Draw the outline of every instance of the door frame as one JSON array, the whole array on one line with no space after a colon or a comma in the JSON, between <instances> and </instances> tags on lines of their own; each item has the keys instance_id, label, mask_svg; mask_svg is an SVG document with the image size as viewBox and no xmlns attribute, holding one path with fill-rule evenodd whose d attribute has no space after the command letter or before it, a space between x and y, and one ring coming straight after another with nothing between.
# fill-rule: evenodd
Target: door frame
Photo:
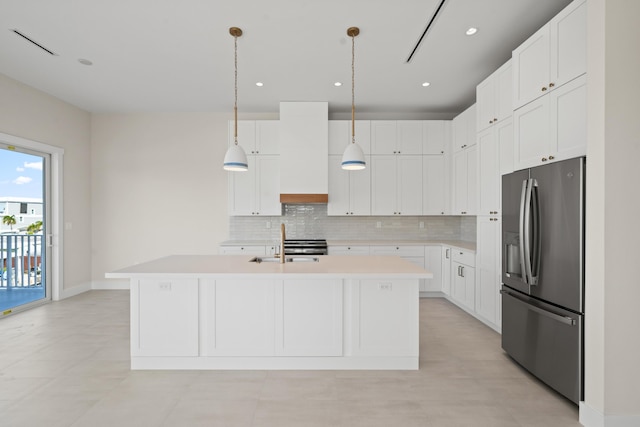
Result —
<instances>
[{"instance_id":1,"label":"door frame","mask_svg":"<svg viewBox=\"0 0 640 427\"><path fill-rule=\"evenodd\" d=\"M50 176L45 178L50 180L50 193L49 198L51 215L49 225L46 236L42 236L46 239L46 245L51 247L51 259L45 261L50 264L51 298L54 301L60 300L62 295L63 271L63 220L63 161L64 149L55 146L0 132L0 142L6 144L10 147L13 146L49 154L51 159Z\"/></svg>"}]
</instances>

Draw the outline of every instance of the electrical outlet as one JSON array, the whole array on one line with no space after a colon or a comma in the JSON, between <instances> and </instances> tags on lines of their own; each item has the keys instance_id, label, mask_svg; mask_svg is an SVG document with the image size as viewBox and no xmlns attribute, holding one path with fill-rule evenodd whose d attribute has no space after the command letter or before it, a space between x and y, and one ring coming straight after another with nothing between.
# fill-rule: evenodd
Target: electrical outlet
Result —
<instances>
[{"instance_id":1,"label":"electrical outlet","mask_svg":"<svg viewBox=\"0 0 640 427\"><path fill-rule=\"evenodd\" d=\"M388 282L386 283L379 283L379 289L382 291L392 291L392 283L388 283Z\"/></svg>"}]
</instances>

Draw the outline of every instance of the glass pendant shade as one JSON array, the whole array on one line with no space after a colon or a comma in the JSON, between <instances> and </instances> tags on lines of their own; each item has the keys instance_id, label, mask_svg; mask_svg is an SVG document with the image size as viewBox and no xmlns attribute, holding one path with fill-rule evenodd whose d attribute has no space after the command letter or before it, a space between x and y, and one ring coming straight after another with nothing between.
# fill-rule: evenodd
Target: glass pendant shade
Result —
<instances>
[{"instance_id":1,"label":"glass pendant shade","mask_svg":"<svg viewBox=\"0 0 640 427\"><path fill-rule=\"evenodd\" d=\"M243 149L239 145L233 144L228 149L224 158L224 162L223 166L224 170L231 171L248 171L248 164L246 155Z\"/></svg>"},{"instance_id":2,"label":"glass pendant shade","mask_svg":"<svg viewBox=\"0 0 640 427\"><path fill-rule=\"evenodd\" d=\"M345 150L342 159L342 169L347 170L361 170L366 168L366 164L364 152L360 146L354 142L349 144Z\"/></svg>"}]
</instances>

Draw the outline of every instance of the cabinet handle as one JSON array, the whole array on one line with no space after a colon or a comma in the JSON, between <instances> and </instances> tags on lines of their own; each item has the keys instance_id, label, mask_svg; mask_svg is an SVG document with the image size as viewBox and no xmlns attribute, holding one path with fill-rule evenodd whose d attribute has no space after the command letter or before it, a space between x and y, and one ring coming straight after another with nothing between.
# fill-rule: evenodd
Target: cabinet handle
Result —
<instances>
[{"instance_id":1,"label":"cabinet handle","mask_svg":"<svg viewBox=\"0 0 640 427\"><path fill-rule=\"evenodd\" d=\"M464 266L459 267L461 268L461 275L459 276L464 277L465 277L464 274Z\"/></svg>"},{"instance_id":2,"label":"cabinet handle","mask_svg":"<svg viewBox=\"0 0 640 427\"><path fill-rule=\"evenodd\" d=\"M543 162L546 162L547 160L548 159L544 157L540 160Z\"/></svg>"},{"instance_id":3,"label":"cabinet handle","mask_svg":"<svg viewBox=\"0 0 640 427\"><path fill-rule=\"evenodd\" d=\"M445 258L448 259L450 258L450 249L447 248L445 252Z\"/></svg>"},{"instance_id":4,"label":"cabinet handle","mask_svg":"<svg viewBox=\"0 0 640 427\"><path fill-rule=\"evenodd\" d=\"M552 82L550 83L549 84L549 88L552 88L556 85Z\"/></svg>"},{"instance_id":5,"label":"cabinet handle","mask_svg":"<svg viewBox=\"0 0 640 427\"><path fill-rule=\"evenodd\" d=\"M401 151L398 151L398 154L401 154Z\"/></svg>"},{"instance_id":6,"label":"cabinet handle","mask_svg":"<svg viewBox=\"0 0 640 427\"><path fill-rule=\"evenodd\" d=\"M446 212L441 212L442 215L446 214L444 213Z\"/></svg>"},{"instance_id":7,"label":"cabinet handle","mask_svg":"<svg viewBox=\"0 0 640 427\"><path fill-rule=\"evenodd\" d=\"M489 124L492 124L493 122L493 120L489 120Z\"/></svg>"},{"instance_id":8,"label":"cabinet handle","mask_svg":"<svg viewBox=\"0 0 640 427\"><path fill-rule=\"evenodd\" d=\"M549 158L549 160L553 160L555 157L551 155L547 158Z\"/></svg>"},{"instance_id":9,"label":"cabinet handle","mask_svg":"<svg viewBox=\"0 0 640 427\"><path fill-rule=\"evenodd\" d=\"M499 119L495 118L493 119L494 123L498 121L498 120Z\"/></svg>"},{"instance_id":10,"label":"cabinet handle","mask_svg":"<svg viewBox=\"0 0 640 427\"><path fill-rule=\"evenodd\" d=\"M399 247L396 247L396 250L399 250Z\"/></svg>"},{"instance_id":11,"label":"cabinet handle","mask_svg":"<svg viewBox=\"0 0 640 427\"><path fill-rule=\"evenodd\" d=\"M544 91L542 92L547 91L547 87L542 87L542 89L540 90Z\"/></svg>"}]
</instances>

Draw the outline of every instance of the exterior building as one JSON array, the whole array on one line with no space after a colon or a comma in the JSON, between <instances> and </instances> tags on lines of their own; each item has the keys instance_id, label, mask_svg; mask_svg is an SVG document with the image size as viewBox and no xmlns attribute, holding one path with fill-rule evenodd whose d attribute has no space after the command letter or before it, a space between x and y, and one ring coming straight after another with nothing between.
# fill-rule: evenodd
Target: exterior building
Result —
<instances>
[{"instance_id":1,"label":"exterior building","mask_svg":"<svg viewBox=\"0 0 640 427\"><path fill-rule=\"evenodd\" d=\"M0 197L0 218L9 215L15 216L16 224L12 226L0 222L0 233L10 231L25 231L29 225L39 221L43 221L43 204L42 199L18 197Z\"/></svg>"}]
</instances>

